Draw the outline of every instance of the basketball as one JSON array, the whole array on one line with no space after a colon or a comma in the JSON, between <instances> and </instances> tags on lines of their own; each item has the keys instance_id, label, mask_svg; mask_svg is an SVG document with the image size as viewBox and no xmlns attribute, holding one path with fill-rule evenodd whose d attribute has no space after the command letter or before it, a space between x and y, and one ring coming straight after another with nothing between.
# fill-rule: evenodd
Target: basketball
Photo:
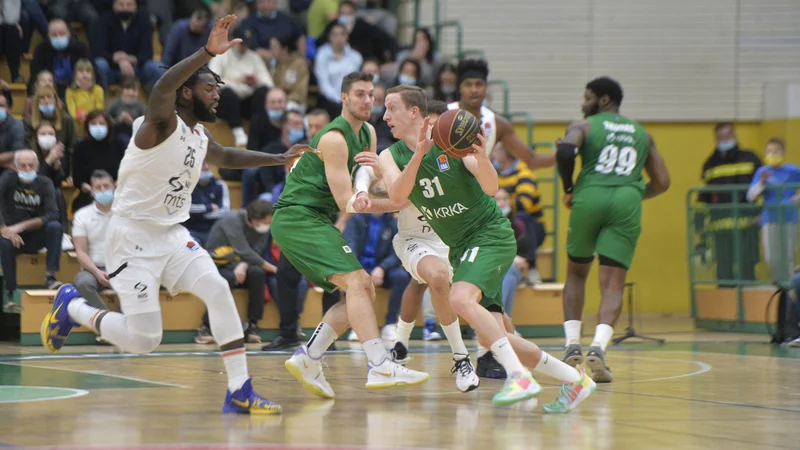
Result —
<instances>
[{"instance_id":1,"label":"basketball","mask_svg":"<svg viewBox=\"0 0 800 450\"><path fill-rule=\"evenodd\" d=\"M450 156L458 158L463 158L473 152L472 145L479 142L478 137L480 130L480 122L474 115L463 109L453 110L449 110L441 114L433 128L432 135L434 142L446 153Z\"/></svg>"}]
</instances>

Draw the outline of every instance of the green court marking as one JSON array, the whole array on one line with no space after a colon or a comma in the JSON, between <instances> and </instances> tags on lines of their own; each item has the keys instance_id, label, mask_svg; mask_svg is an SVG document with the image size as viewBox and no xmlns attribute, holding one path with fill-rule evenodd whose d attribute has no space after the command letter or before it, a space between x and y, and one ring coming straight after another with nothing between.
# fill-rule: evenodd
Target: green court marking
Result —
<instances>
[{"instance_id":1,"label":"green court marking","mask_svg":"<svg viewBox=\"0 0 800 450\"><path fill-rule=\"evenodd\" d=\"M32 367L21 364L5 363L0 363L0 387L7 386L49 386L55 389L61 388L69 390L135 389L140 388L154 388L175 387L170 385L132 378L113 375L66 369L55 369L40 367Z\"/></svg>"},{"instance_id":2,"label":"green court marking","mask_svg":"<svg viewBox=\"0 0 800 450\"><path fill-rule=\"evenodd\" d=\"M85 390L44 386L0 386L0 404L5 403L14 403L53 400L71 398L83 396L89 394Z\"/></svg>"}]
</instances>

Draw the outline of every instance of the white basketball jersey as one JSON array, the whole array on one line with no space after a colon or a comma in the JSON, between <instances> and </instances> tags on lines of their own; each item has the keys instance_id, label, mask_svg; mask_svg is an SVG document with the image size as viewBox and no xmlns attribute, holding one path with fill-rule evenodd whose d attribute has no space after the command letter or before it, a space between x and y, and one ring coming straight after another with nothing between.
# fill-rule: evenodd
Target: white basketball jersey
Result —
<instances>
[{"instance_id":1,"label":"white basketball jersey","mask_svg":"<svg viewBox=\"0 0 800 450\"><path fill-rule=\"evenodd\" d=\"M494 112L487 107L481 106L480 112L481 114L480 121L485 131L487 156L491 155L491 153L496 143L496 136L497 132L496 127L496 117ZM458 109L459 105L458 102L454 102L447 105L449 109Z\"/></svg>"},{"instance_id":2,"label":"white basketball jersey","mask_svg":"<svg viewBox=\"0 0 800 450\"><path fill-rule=\"evenodd\" d=\"M118 180L112 210L115 215L120 217L151 222L167 226L181 223L189 219L192 192L198 181L201 167L207 153L208 139L202 125L198 124L191 130L178 115L176 130L163 142L152 149L142 150L135 145L135 136L145 117L140 117L134 121L132 137L120 165Z\"/></svg>"}]
</instances>

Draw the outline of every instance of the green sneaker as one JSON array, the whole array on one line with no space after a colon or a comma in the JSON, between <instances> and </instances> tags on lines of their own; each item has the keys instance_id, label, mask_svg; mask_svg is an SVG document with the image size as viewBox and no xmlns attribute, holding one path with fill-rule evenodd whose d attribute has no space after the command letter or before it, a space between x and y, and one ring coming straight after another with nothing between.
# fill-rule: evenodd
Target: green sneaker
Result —
<instances>
[{"instance_id":1,"label":"green sneaker","mask_svg":"<svg viewBox=\"0 0 800 450\"><path fill-rule=\"evenodd\" d=\"M591 395L594 391L596 387L595 383L585 372L582 366L578 366L581 375L581 379L572 383L566 383L562 385L558 397L555 402L544 404L542 409L547 413L566 413L572 410L579 404Z\"/></svg>"},{"instance_id":2,"label":"green sneaker","mask_svg":"<svg viewBox=\"0 0 800 450\"><path fill-rule=\"evenodd\" d=\"M534 397L542 391L542 387L538 384L531 374L527 370L523 372L514 372L509 375L501 391L496 394L493 398L493 404L496 406L507 406L517 402L529 399Z\"/></svg>"}]
</instances>

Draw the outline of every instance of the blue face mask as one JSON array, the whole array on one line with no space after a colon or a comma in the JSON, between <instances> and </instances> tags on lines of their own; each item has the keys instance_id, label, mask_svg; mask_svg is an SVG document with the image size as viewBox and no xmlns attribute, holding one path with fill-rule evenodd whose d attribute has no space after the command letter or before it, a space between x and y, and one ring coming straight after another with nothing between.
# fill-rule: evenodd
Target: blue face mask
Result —
<instances>
[{"instance_id":1,"label":"blue face mask","mask_svg":"<svg viewBox=\"0 0 800 450\"><path fill-rule=\"evenodd\" d=\"M206 182L210 181L213 177L213 172L211 171L203 171L200 173L199 180L201 181Z\"/></svg>"},{"instance_id":2,"label":"blue face mask","mask_svg":"<svg viewBox=\"0 0 800 450\"><path fill-rule=\"evenodd\" d=\"M99 203L104 206L109 205L113 201L114 195L113 190L106 190L102 191L96 191L94 194L94 199Z\"/></svg>"},{"instance_id":3,"label":"blue face mask","mask_svg":"<svg viewBox=\"0 0 800 450\"><path fill-rule=\"evenodd\" d=\"M65 36L60 36L56 37L51 37L50 40L52 47L57 50L63 50L67 48L69 44L69 37Z\"/></svg>"},{"instance_id":4,"label":"blue face mask","mask_svg":"<svg viewBox=\"0 0 800 450\"><path fill-rule=\"evenodd\" d=\"M107 137L108 133L108 129L107 125L89 125L89 131L91 135L94 139L99 141L103 140Z\"/></svg>"},{"instance_id":5,"label":"blue face mask","mask_svg":"<svg viewBox=\"0 0 800 450\"><path fill-rule=\"evenodd\" d=\"M46 116L51 116L54 114L55 110L55 104L51 104L43 105L45 104L40 104L39 103L38 108L41 113Z\"/></svg>"},{"instance_id":6,"label":"blue face mask","mask_svg":"<svg viewBox=\"0 0 800 450\"><path fill-rule=\"evenodd\" d=\"M270 119L276 121L280 121L284 115L284 111L280 110L267 110L267 113Z\"/></svg>"},{"instance_id":7,"label":"blue face mask","mask_svg":"<svg viewBox=\"0 0 800 450\"><path fill-rule=\"evenodd\" d=\"M288 135L289 139L292 144L295 144L301 141L305 136L305 130L303 129L296 129L290 128L289 131Z\"/></svg>"},{"instance_id":8,"label":"blue face mask","mask_svg":"<svg viewBox=\"0 0 800 450\"><path fill-rule=\"evenodd\" d=\"M440 89L443 94L448 95L455 93L456 89L456 87L454 86L441 86Z\"/></svg>"},{"instance_id":9,"label":"blue face mask","mask_svg":"<svg viewBox=\"0 0 800 450\"><path fill-rule=\"evenodd\" d=\"M498 161L493 161L492 163L494 167L495 167L497 171L501 171L502 169L502 164Z\"/></svg>"},{"instance_id":10,"label":"blue face mask","mask_svg":"<svg viewBox=\"0 0 800 450\"><path fill-rule=\"evenodd\" d=\"M726 152L732 149L737 146L736 140L728 140L730 141L725 141L719 142L717 146L717 150L720 152Z\"/></svg>"},{"instance_id":11,"label":"blue face mask","mask_svg":"<svg viewBox=\"0 0 800 450\"><path fill-rule=\"evenodd\" d=\"M6 108L0 108L0 122L5 121L5 120L7 117L8 113Z\"/></svg>"},{"instance_id":12,"label":"blue face mask","mask_svg":"<svg viewBox=\"0 0 800 450\"><path fill-rule=\"evenodd\" d=\"M340 15L337 20L339 24L343 25L347 25L353 23L355 20L355 16L345 15Z\"/></svg>"},{"instance_id":13,"label":"blue face mask","mask_svg":"<svg viewBox=\"0 0 800 450\"><path fill-rule=\"evenodd\" d=\"M271 19L275 19L277 16L277 11L272 11L269 15L265 16L262 12L258 11L256 15L260 18L268 17L267 18Z\"/></svg>"},{"instance_id":14,"label":"blue face mask","mask_svg":"<svg viewBox=\"0 0 800 450\"><path fill-rule=\"evenodd\" d=\"M399 84L415 86L417 81L415 77L408 76L406 75L401 74L398 76L398 80Z\"/></svg>"},{"instance_id":15,"label":"blue face mask","mask_svg":"<svg viewBox=\"0 0 800 450\"><path fill-rule=\"evenodd\" d=\"M26 171L21 171L17 173L19 178L23 183L32 183L37 177L37 173L34 171L24 172Z\"/></svg>"},{"instance_id":16,"label":"blue face mask","mask_svg":"<svg viewBox=\"0 0 800 450\"><path fill-rule=\"evenodd\" d=\"M373 115L377 115L381 113L383 109L382 106L378 105L372 107L372 113Z\"/></svg>"}]
</instances>

